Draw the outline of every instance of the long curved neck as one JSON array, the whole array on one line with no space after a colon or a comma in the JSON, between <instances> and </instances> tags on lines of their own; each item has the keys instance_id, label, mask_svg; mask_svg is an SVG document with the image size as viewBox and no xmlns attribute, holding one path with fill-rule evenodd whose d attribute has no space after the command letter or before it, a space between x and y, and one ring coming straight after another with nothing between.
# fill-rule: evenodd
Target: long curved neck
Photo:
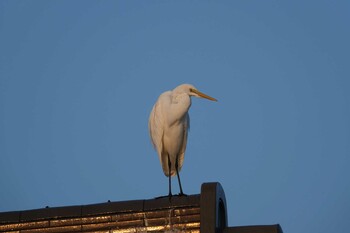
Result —
<instances>
[{"instance_id":1,"label":"long curved neck","mask_svg":"<svg viewBox=\"0 0 350 233\"><path fill-rule=\"evenodd\" d=\"M172 125L183 119L184 115L185 116L189 109L191 105L191 99L188 94L183 93L172 97L172 102L169 116L168 117L168 121L169 125Z\"/></svg>"}]
</instances>

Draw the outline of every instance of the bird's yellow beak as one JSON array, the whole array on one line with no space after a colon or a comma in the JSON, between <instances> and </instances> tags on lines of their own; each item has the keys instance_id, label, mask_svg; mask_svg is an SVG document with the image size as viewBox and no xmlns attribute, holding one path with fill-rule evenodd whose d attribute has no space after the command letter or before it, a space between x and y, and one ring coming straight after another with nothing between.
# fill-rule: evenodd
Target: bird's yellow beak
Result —
<instances>
[{"instance_id":1,"label":"bird's yellow beak","mask_svg":"<svg viewBox=\"0 0 350 233\"><path fill-rule=\"evenodd\" d=\"M195 89L191 88L190 91L194 93L203 98L205 98L212 101L216 101L218 100L205 94Z\"/></svg>"}]
</instances>

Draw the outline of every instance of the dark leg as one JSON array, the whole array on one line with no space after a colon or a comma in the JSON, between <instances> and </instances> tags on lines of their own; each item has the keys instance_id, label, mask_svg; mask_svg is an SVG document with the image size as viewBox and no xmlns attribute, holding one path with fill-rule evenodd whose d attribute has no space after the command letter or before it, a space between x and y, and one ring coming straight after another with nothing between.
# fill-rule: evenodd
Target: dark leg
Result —
<instances>
[{"instance_id":1,"label":"dark leg","mask_svg":"<svg viewBox=\"0 0 350 233\"><path fill-rule=\"evenodd\" d=\"M181 184L180 177L178 170L178 161L176 160L175 166L178 180L180 191L179 195L181 196L184 195Z\"/></svg>"},{"instance_id":2,"label":"dark leg","mask_svg":"<svg viewBox=\"0 0 350 233\"><path fill-rule=\"evenodd\" d=\"M171 164L169 154L168 155L168 162L169 176L168 175L169 179L169 195L167 196L171 197L172 196L171 187L171 177L170 173L171 169Z\"/></svg>"}]
</instances>

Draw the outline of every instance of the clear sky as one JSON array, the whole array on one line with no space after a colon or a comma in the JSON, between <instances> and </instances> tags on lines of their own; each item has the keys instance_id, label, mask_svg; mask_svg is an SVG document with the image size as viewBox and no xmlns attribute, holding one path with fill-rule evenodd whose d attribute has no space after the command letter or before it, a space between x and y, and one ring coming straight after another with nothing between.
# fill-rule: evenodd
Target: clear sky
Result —
<instances>
[{"instance_id":1,"label":"clear sky","mask_svg":"<svg viewBox=\"0 0 350 233\"><path fill-rule=\"evenodd\" d=\"M146 199L168 194L168 186L157 156L151 145L148 133L148 116L159 94L183 83L191 83L200 90L218 99L218 103L194 98L190 110L191 128L185 160L181 175L184 192L188 194L198 194L202 183L217 181L221 183L225 191L228 204L229 226L280 223L285 232L301 233L306 232L347 232L350 215L350 27L350 1L87 1L1 1L0 3L0 211L26 210L51 206L81 205L111 201ZM179 191L176 179L173 179L173 192Z\"/></svg>"}]
</instances>

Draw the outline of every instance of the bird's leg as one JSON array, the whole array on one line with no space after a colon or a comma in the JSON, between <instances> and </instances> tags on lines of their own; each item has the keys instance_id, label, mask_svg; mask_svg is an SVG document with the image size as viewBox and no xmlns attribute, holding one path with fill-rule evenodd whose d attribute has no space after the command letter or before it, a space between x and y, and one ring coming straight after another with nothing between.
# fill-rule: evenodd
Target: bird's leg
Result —
<instances>
[{"instance_id":1,"label":"bird's leg","mask_svg":"<svg viewBox=\"0 0 350 233\"><path fill-rule=\"evenodd\" d=\"M171 197L172 196L171 187L171 173L170 175L171 168L171 164L169 154L168 155L168 162L169 176L168 174L169 180L169 195L167 196Z\"/></svg>"},{"instance_id":2,"label":"bird's leg","mask_svg":"<svg viewBox=\"0 0 350 233\"><path fill-rule=\"evenodd\" d=\"M178 170L178 161L176 158L175 166L178 180L180 191L179 195L181 196L185 195L183 192L181 183L180 178L180 176Z\"/></svg>"}]
</instances>

